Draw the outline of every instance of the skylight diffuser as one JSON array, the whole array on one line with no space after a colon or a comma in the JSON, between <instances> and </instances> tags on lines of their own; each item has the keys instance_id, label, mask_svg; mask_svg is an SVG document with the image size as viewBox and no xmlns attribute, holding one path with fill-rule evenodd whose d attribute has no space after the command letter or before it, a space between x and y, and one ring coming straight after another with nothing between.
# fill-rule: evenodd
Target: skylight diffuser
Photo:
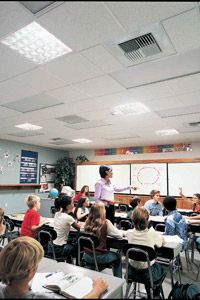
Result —
<instances>
[{"instance_id":1,"label":"skylight diffuser","mask_svg":"<svg viewBox=\"0 0 200 300\"><path fill-rule=\"evenodd\" d=\"M72 141L80 143L89 143L93 141L86 139L81 138L83 139L76 139L72 140Z\"/></svg>"},{"instance_id":2,"label":"skylight diffuser","mask_svg":"<svg viewBox=\"0 0 200 300\"><path fill-rule=\"evenodd\" d=\"M40 64L46 63L58 57L68 53L72 51L72 50L59 40L55 36L49 32L36 22L32 22L32 23L26 26L1 40L1 43L3 43L35 63Z\"/></svg>"},{"instance_id":3,"label":"skylight diffuser","mask_svg":"<svg viewBox=\"0 0 200 300\"><path fill-rule=\"evenodd\" d=\"M135 102L133 103L129 103L122 105L121 105L114 107L111 113L113 115L126 115L133 114L135 115L145 113L150 111L145 105L139 102Z\"/></svg>"},{"instance_id":4,"label":"skylight diffuser","mask_svg":"<svg viewBox=\"0 0 200 300\"><path fill-rule=\"evenodd\" d=\"M166 136L179 134L179 132L175 129L167 129L165 130L160 130L156 131L156 134L162 136Z\"/></svg>"},{"instance_id":5,"label":"skylight diffuser","mask_svg":"<svg viewBox=\"0 0 200 300\"><path fill-rule=\"evenodd\" d=\"M15 125L15 127L25 130L33 131L36 130L42 129L43 127L35 125L29 123L25 123L23 124Z\"/></svg>"}]
</instances>

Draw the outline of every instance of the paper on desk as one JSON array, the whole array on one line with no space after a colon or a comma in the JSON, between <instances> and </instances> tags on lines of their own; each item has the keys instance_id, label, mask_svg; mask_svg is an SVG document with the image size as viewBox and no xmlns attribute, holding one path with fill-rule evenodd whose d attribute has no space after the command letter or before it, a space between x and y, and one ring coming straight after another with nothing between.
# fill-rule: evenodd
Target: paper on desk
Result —
<instances>
[{"instance_id":1,"label":"paper on desk","mask_svg":"<svg viewBox=\"0 0 200 300\"><path fill-rule=\"evenodd\" d=\"M183 240L177 235L163 235L165 242L166 243L170 242L183 243Z\"/></svg>"}]
</instances>

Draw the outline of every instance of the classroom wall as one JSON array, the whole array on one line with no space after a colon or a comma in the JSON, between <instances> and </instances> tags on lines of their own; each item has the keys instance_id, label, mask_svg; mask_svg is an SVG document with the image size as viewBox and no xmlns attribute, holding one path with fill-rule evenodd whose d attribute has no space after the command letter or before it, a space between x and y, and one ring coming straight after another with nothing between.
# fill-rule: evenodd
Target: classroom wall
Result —
<instances>
[{"instance_id":1,"label":"classroom wall","mask_svg":"<svg viewBox=\"0 0 200 300\"><path fill-rule=\"evenodd\" d=\"M136 160L163 159L170 159L175 158L173 159L180 158L196 158L200 157L200 143L192 143L192 151L169 152L161 153L147 153L143 154L125 155L115 155L95 156L94 154L94 150L86 150L88 149L79 150L69 151L69 156L75 159L78 155L86 155L87 158L91 161L115 161L120 160L118 161L131 160ZM164 142L163 140L163 144L165 144ZM141 145L137 145L135 146L139 146Z\"/></svg>"},{"instance_id":2,"label":"classroom wall","mask_svg":"<svg viewBox=\"0 0 200 300\"><path fill-rule=\"evenodd\" d=\"M4 140L0 140L0 166L3 166L3 174L0 173L0 184L19 184L20 172L20 161L17 162L17 159L9 168L7 165L9 161L13 161L17 154L20 155L22 149L32 151L38 152L38 179L37 183L39 183L39 167L40 163L44 163L55 164L57 159L61 158L65 156L69 156L69 152L65 151L58 150L19 143ZM38 190L25 190L21 191L13 190L3 191L5 190L0 190L0 206L4 209L6 214L21 212L26 211L27 207L25 203L25 198L30 194L34 193L38 194L42 198L47 198L48 193L39 193ZM7 159L4 158L4 155L7 151L9 154L9 158Z\"/></svg>"}]
</instances>

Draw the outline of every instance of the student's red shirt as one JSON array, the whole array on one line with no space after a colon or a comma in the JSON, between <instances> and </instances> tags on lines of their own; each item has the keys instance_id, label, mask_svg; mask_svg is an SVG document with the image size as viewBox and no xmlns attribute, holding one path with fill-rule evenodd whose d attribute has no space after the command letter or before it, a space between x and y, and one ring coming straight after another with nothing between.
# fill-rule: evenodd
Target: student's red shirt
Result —
<instances>
[{"instance_id":1,"label":"student's red shirt","mask_svg":"<svg viewBox=\"0 0 200 300\"><path fill-rule=\"evenodd\" d=\"M196 212L200 212L200 204L198 203L196 203L194 207L194 211Z\"/></svg>"},{"instance_id":2,"label":"student's red shirt","mask_svg":"<svg viewBox=\"0 0 200 300\"><path fill-rule=\"evenodd\" d=\"M37 232L33 232L31 229L33 225L39 225L40 221L40 216L38 212L34 209L28 209L24 217L24 219L22 223L20 234L20 236L26 236L33 237L33 238L37 237Z\"/></svg>"},{"instance_id":3,"label":"student's red shirt","mask_svg":"<svg viewBox=\"0 0 200 300\"><path fill-rule=\"evenodd\" d=\"M73 199L73 202L79 202L77 201L81 198L82 194L80 191Z\"/></svg>"}]
</instances>

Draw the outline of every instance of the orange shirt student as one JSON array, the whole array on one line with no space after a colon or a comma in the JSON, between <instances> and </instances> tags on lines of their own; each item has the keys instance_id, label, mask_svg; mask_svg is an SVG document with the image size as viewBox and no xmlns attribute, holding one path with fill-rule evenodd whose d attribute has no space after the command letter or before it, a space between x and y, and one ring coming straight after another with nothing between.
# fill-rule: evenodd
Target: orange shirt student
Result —
<instances>
[{"instance_id":1,"label":"orange shirt student","mask_svg":"<svg viewBox=\"0 0 200 300\"><path fill-rule=\"evenodd\" d=\"M41 220L41 218L38 212L38 211L40 208L40 199L38 196L34 195L29 195L26 201L27 205L29 208L26 213L23 220L20 233L20 236L27 236L35 238L37 237L37 233L41 226L42 227L47 221L47 219Z\"/></svg>"}]
</instances>

